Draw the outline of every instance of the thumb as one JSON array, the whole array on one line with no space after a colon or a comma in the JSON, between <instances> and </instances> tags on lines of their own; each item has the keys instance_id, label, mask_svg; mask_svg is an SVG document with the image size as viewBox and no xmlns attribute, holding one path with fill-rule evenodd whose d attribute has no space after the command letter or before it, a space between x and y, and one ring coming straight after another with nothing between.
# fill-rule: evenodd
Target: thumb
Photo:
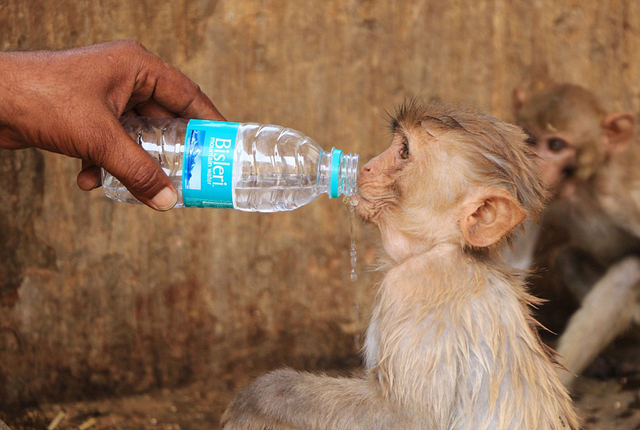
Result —
<instances>
[{"instance_id":1,"label":"thumb","mask_svg":"<svg viewBox=\"0 0 640 430\"><path fill-rule=\"evenodd\" d=\"M175 188L157 161L148 154L129 136L115 117L108 116L105 133L106 138L103 144L95 146L99 149L97 154L91 154L96 163L118 179L139 201L156 210L165 211L174 207L178 198Z\"/></svg>"}]
</instances>

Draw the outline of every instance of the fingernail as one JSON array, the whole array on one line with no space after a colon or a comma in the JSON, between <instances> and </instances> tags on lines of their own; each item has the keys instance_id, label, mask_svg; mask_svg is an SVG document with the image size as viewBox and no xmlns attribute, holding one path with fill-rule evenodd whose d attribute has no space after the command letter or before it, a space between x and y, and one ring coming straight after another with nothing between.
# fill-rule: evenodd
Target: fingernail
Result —
<instances>
[{"instance_id":1,"label":"fingernail","mask_svg":"<svg viewBox=\"0 0 640 430\"><path fill-rule=\"evenodd\" d=\"M174 207L177 202L178 197L176 193L171 187L166 187L156 195L150 202L160 211L165 211L170 209Z\"/></svg>"}]
</instances>

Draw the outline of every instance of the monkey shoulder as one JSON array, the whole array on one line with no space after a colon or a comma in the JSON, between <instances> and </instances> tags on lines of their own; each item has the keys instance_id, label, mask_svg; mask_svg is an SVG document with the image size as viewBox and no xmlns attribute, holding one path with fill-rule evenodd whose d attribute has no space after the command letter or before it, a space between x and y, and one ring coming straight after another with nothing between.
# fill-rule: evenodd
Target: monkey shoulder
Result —
<instances>
[{"instance_id":1,"label":"monkey shoulder","mask_svg":"<svg viewBox=\"0 0 640 430\"><path fill-rule=\"evenodd\" d=\"M635 164L632 169L628 168L622 169L610 178L607 189L599 194L599 202L605 211L618 225L627 230L636 237L640 237L640 176L637 172L638 164Z\"/></svg>"}]
</instances>

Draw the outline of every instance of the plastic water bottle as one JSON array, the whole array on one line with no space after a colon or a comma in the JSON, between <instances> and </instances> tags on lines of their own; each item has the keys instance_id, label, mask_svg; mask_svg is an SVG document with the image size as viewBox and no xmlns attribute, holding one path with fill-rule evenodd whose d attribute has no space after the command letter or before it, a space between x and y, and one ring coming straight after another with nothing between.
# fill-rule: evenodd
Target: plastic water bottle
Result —
<instances>
[{"instance_id":1,"label":"plastic water bottle","mask_svg":"<svg viewBox=\"0 0 640 430\"><path fill-rule=\"evenodd\" d=\"M123 117L121 123L130 136L157 161L172 181L178 192L178 202L175 207L203 207L232 208L244 211L275 212L292 210L309 203L319 195L325 193L331 198L354 195L357 190L358 154L344 154L338 148L326 153L315 141L296 131L275 125L161 118ZM116 178L102 170L103 191L110 198L121 202L140 203Z\"/></svg>"}]
</instances>

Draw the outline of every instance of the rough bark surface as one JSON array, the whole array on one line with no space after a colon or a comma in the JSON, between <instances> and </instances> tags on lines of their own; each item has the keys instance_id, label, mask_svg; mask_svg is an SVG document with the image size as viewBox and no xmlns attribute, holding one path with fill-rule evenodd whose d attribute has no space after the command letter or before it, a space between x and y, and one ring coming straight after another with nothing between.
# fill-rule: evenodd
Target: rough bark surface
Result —
<instances>
[{"instance_id":1,"label":"rough bark surface","mask_svg":"<svg viewBox=\"0 0 640 430\"><path fill-rule=\"evenodd\" d=\"M375 275L363 270L375 262L375 231L363 227L358 241L360 281L349 282L349 215L343 204L323 198L293 213L260 215L221 210L178 210L162 215L145 208L108 201L97 191L85 194L74 186L79 161L30 150L0 154L0 405L46 399L71 399L106 393L133 393L241 371L252 371L282 364L308 368L335 363L355 355L354 335L365 326ZM0 50L58 49L122 38L134 38L196 80L230 120L281 124L300 130L330 149L334 144L367 160L386 146L385 112L412 95L476 105L509 120L513 87L533 88L553 80L585 84L608 101L609 109L639 111L640 94L640 2L582 0L519 2L500 0L409 0L397 3L378 0L218 0L47 0L4 0L0 2Z\"/></svg>"}]
</instances>

